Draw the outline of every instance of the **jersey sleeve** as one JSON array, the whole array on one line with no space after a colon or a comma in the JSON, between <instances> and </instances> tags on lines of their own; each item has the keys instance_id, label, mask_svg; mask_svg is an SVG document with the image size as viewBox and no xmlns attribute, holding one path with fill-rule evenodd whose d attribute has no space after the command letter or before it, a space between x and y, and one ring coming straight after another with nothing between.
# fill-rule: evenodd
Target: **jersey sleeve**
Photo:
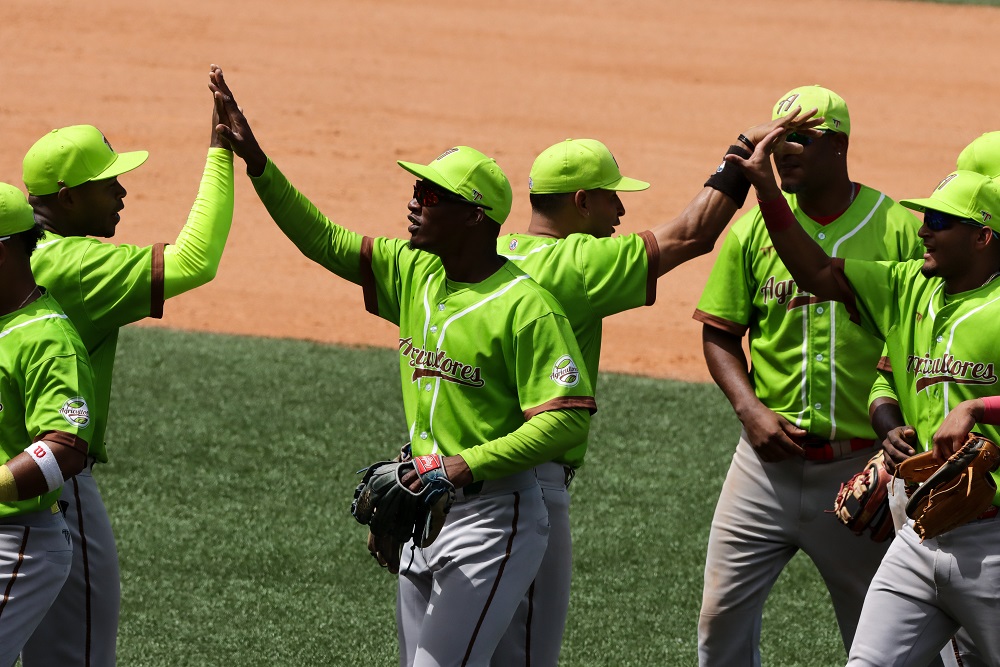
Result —
<instances>
[{"instance_id":1,"label":"jersey sleeve","mask_svg":"<svg viewBox=\"0 0 1000 667\"><path fill-rule=\"evenodd\" d=\"M582 355L577 345L567 317L554 313L549 313L533 320L515 333L515 378L520 405L526 419L545 411L570 408L584 408L596 413L596 404L590 379L582 362Z\"/></svg>"},{"instance_id":2,"label":"jersey sleeve","mask_svg":"<svg viewBox=\"0 0 1000 667\"><path fill-rule=\"evenodd\" d=\"M173 244L164 249L164 284L165 298L170 298L208 282L215 277L231 227L234 207L234 181L232 152L221 148L210 148L200 186L188 218Z\"/></svg>"},{"instance_id":3,"label":"jersey sleeve","mask_svg":"<svg viewBox=\"0 0 1000 667\"><path fill-rule=\"evenodd\" d=\"M540 413L510 434L465 450L459 453L471 470L475 481L501 478L543 463L557 459L579 443L586 442L590 425L590 411L581 409L564 409Z\"/></svg>"},{"instance_id":4,"label":"jersey sleeve","mask_svg":"<svg viewBox=\"0 0 1000 667\"><path fill-rule=\"evenodd\" d=\"M747 288L747 278L748 270L745 249L735 226L726 236L706 284L694 314L694 319L742 338L748 329L752 314L752 290Z\"/></svg>"},{"instance_id":5,"label":"jersey sleeve","mask_svg":"<svg viewBox=\"0 0 1000 667\"><path fill-rule=\"evenodd\" d=\"M26 388L25 403L25 427L32 442L47 433L55 432L63 435L56 439L64 444L70 444L85 451L87 444L92 440L94 425L89 413L95 394L93 373L88 360L72 354L46 357L28 369L25 375Z\"/></svg>"},{"instance_id":6,"label":"jersey sleeve","mask_svg":"<svg viewBox=\"0 0 1000 667\"><path fill-rule=\"evenodd\" d=\"M339 276L356 284L361 283L360 254L363 237L334 223L317 209L307 198L297 191L269 158L263 173L257 177L251 177L252 183L260 199L279 228L298 248L303 255Z\"/></svg>"},{"instance_id":7,"label":"jersey sleeve","mask_svg":"<svg viewBox=\"0 0 1000 667\"><path fill-rule=\"evenodd\" d=\"M80 260L78 301L83 304L87 317L98 327L105 330L116 328L151 316L158 317L162 314L163 296L162 245L142 247L95 242L87 244Z\"/></svg>"},{"instance_id":8,"label":"jersey sleeve","mask_svg":"<svg viewBox=\"0 0 1000 667\"><path fill-rule=\"evenodd\" d=\"M432 256L426 253L422 259L420 253L409 250L407 240L397 239L363 237L360 255L361 284L363 289L365 306L367 311L395 324L399 324L401 315L401 301L404 288L403 283L412 279L414 266L421 260Z\"/></svg>"},{"instance_id":9,"label":"jersey sleeve","mask_svg":"<svg viewBox=\"0 0 1000 667\"><path fill-rule=\"evenodd\" d=\"M875 379L869 394L868 404L869 406L877 400L883 398L892 399L898 403L899 399L895 387L891 372L879 369L876 373Z\"/></svg>"},{"instance_id":10,"label":"jersey sleeve","mask_svg":"<svg viewBox=\"0 0 1000 667\"><path fill-rule=\"evenodd\" d=\"M659 249L650 231L618 237L598 238L583 236L575 246L576 264L580 267L587 297L596 315L602 318L644 305L651 305L655 302Z\"/></svg>"},{"instance_id":11,"label":"jersey sleeve","mask_svg":"<svg viewBox=\"0 0 1000 667\"><path fill-rule=\"evenodd\" d=\"M833 269L839 280L845 280L854 295L854 302L845 304L852 321L860 325L883 342L899 319L899 275L904 269L907 263L845 259L833 259Z\"/></svg>"}]
</instances>

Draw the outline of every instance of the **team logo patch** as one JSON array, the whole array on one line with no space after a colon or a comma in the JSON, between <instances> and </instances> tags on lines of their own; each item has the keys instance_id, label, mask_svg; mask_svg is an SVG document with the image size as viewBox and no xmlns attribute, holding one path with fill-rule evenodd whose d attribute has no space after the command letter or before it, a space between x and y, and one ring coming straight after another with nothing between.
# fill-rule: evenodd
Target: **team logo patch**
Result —
<instances>
[{"instance_id":1,"label":"team logo patch","mask_svg":"<svg viewBox=\"0 0 1000 667\"><path fill-rule=\"evenodd\" d=\"M89 425L90 421L89 409L85 400L81 397L75 397L66 401L59 412L67 421L72 426L79 428L83 428Z\"/></svg>"},{"instance_id":2,"label":"team logo patch","mask_svg":"<svg viewBox=\"0 0 1000 667\"><path fill-rule=\"evenodd\" d=\"M556 384L567 387L574 387L580 382L580 372L577 365L569 355L564 355L557 360L554 365L550 377Z\"/></svg>"},{"instance_id":3,"label":"team logo patch","mask_svg":"<svg viewBox=\"0 0 1000 667\"><path fill-rule=\"evenodd\" d=\"M518 247L518 243L517 239L512 239L509 243L509 250L513 251L514 250Z\"/></svg>"},{"instance_id":4,"label":"team logo patch","mask_svg":"<svg viewBox=\"0 0 1000 667\"><path fill-rule=\"evenodd\" d=\"M984 224L989 222L992 218L992 215L988 212L984 210L981 210L980 212Z\"/></svg>"}]
</instances>

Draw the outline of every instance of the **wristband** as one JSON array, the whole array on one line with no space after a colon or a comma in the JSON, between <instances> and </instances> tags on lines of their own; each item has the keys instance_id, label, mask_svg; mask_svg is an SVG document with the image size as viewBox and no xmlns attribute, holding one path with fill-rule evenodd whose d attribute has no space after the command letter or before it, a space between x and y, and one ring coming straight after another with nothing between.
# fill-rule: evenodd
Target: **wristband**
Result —
<instances>
[{"instance_id":1,"label":"wristband","mask_svg":"<svg viewBox=\"0 0 1000 667\"><path fill-rule=\"evenodd\" d=\"M1000 423L1000 396L990 396L981 398L984 408L983 417L980 423L996 425Z\"/></svg>"},{"instance_id":2,"label":"wristband","mask_svg":"<svg viewBox=\"0 0 1000 667\"><path fill-rule=\"evenodd\" d=\"M712 188L728 196L736 203L738 207L742 207L750 188L750 184L741 167L723 160L715 172L709 177L703 186ZM734 154L747 159L752 155L744 147L737 145L731 145L726 154Z\"/></svg>"},{"instance_id":3,"label":"wristband","mask_svg":"<svg viewBox=\"0 0 1000 667\"><path fill-rule=\"evenodd\" d=\"M26 450L41 470L45 479L48 492L56 491L62 487L64 482L63 475L55 456L47 443L43 441L39 441L34 443Z\"/></svg>"},{"instance_id":4,"label":"wristband","mask_svg":"<svg viewBox=\"0 0 1000 667\"><path fill-rule=\"evenodd\" d=\"M781 232L797 224L797 220L791 211L784 197L779 196L778 198L767 202L763 202L758 199L758 204L764 220L766 228L770 232Z\"/></svg>"},{"instance_id":5,"label":"wristband","mask_svg":"<svg viewBox=\"0 0 1000 667\"><path fill-rule=\"evenodd\" d=\"M741 133L737 139L746 146L749 151L753 152L755 149L755 144L749 139Z\"/></svg>"},{"instance_id":6,"label":"wristband","mask_svg":"<svg viewBox=\"0 0 1000 667\"><path fill-rule=\"evenodd\" d=\"M18 498L18 491L15 480L12 473L6 464L0 467L0 502L6 503L15 502Z\"/></svg>"}]
</instances>

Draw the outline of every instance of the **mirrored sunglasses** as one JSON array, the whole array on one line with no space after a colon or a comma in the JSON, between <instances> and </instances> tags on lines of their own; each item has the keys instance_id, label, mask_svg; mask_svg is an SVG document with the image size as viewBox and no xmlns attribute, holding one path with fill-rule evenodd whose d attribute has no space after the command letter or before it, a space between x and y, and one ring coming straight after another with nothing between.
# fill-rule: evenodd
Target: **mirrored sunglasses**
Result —
<instances>
[{"instance_id":1,"label":"mirrored sunglasses","mask_svg":"<svg viewBox=\"0 0 1000 667\"><path fill-rule=\"evenodd\" d=\"M929 230L937 232L946 230L951 228L955 223L959 223L981 228L986 227L981 223L972 219L960 217L939 211L930 209L926 209L924 213L924 223Z\"/></svg>"},{"instance_id":2,"label":"mirrored sunglasses","mask_svg":"<svg viewBox=\"0 0 1000 667\"><path fill-rule=\"evenodd\" d=\"M458 203L474 206L488 210L492 210L492 207L472 202L456 194L435 186L424 180L420 180L414 184L413 197L421 207L433 207L439 205L442 200L446 200Z\"/></svg>"}]
</instances>

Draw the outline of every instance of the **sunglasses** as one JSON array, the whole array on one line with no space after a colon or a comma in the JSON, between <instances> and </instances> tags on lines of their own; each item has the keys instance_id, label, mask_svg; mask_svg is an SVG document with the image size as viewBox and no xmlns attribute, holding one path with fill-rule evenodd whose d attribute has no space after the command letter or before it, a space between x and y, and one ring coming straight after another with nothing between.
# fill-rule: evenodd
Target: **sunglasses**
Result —
<instances>
[{"instance_id":1,"label":"sunglasses","mask_svg":"<svg viewBox=\"0 0 1000 667\"><path fill-rule=\"evenodd\" d=\"M13 237L10 235L6 236L0 237L0 242L2 242L8 240Z\"/></svg>"},{"instance_id":2,"label":"sunglasses","mask_svg":"<svg viewBox=\"0 0 1000 667\"><path fill-rule=\"evenodd\" d=\"M425 181L418 181L414 184L413 191L413 197L421 207L433 207L438 205L443 200L470 205L492 211L492 207L470 201L461 196L438 187L434 187Z\"/></svg>"},{"instance_id":3,"label":"sunglasses","mask_svg":"<svg viewBox=\"0 0 1000 667\"><path fill-rule=\"evenodd\" d=\"M786 136L785 141L802 145L804 147L810 146L815 141L818 139L809 135L796 132L792 132ZM833 132L831 130L821 130L823 136Z\"/></svg>"},{"instance_id":4,"label":"sunglasses","mask_svg":"<svg viewBox=\"0 0 1000 667\"><path fill-rule=\"evenodd\" d=\"M980 229L986 226L974 220L949 214L939 211L930 209L926 209L924 213L924 224L930 230L936 232L950 229L956 223L966 224Z\"/></svg>"}]
</instances>

